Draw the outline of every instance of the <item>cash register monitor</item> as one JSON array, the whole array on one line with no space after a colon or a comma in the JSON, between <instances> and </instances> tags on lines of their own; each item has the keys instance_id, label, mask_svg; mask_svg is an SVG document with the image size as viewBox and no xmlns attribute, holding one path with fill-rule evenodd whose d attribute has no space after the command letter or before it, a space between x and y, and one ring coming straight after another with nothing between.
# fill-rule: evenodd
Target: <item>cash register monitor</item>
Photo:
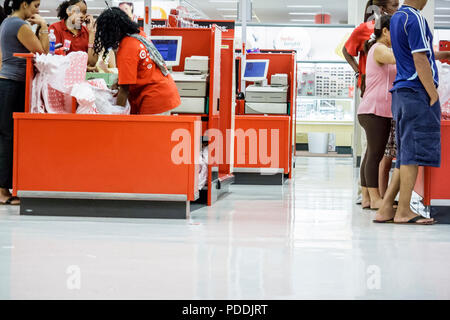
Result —
<instances>
[{"instance_id":1,"label":"cash register monitor","mask_svg":"<svg viewBox=\"0 0 450 320\"><path fill-rule=\"evenodd\" d=\"M182 42L182 37L176 36L151 36L151 40L165 61L168 67L175 67L179 65L180 61Z\"/></svg>"},{"instance_id":2,"label":"cash register monitor","mask_svg":"<svg viewBox=\"0 0 450 320\"><path fill-rule=\"evenodd\" d=\"M265 80L266 80L268 71L269 64L269 60L246 60L245 70L244 75L244 77L243 77L245 81L257 82L261 82Z\"/></svg>"}]
</instances>

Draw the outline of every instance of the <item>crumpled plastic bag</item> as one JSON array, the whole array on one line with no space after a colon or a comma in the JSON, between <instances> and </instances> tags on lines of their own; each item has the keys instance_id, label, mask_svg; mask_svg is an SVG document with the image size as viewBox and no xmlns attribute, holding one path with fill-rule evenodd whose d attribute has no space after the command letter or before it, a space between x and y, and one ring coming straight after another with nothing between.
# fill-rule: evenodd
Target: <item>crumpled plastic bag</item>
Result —
<instances>
[{"instance_id":1,"label":"crumpled plastic bag","mask_svg":"<svg viewBox=\"0 0 450 320\"><path fill-rule=\"evenodd\" d=\"M208 174L208 148L206 147L202 149L202 150L199 157L199 177L198 186L199 190L202 190L205 186L207 182Z\"/></svg>"},{"instance_id":2,"label":"crumpled plastic bag","mask_svg":"<svg viewBox=\"0 0 450 320\"><path fill-rule=\"evenodd\" d=\"M450 64L444 64L438 61L436 61L438 67L439 75L439 85L438 90L441 107L442 120L450 120Z\"/></svg>"},{"instance_id":3,"label":"crumpled plastic bag","mask_svg":"<svg viewBox=\"0 0 450 320\"><path fill-rule=\"evenodd\" d=\"M96 107L95 102L96 99L94 91L91 89L91 85L86 82L74 85L72 90L71 95L77 99L78 106L76 112L78 114L98 114L99 112Z\"/></svg>"},{"instance_id":4,"label":"crumpled plastic bag","mask_svg":"<svg viewBox=\"0 0 450 320\"><path fill-rule=\"evenodd\" d=\"M71 113L72 105L72 100L70 95L73 85L83 82L86 76L86 68L88 57L87 53L83 52L70 52L67 56L57 55L43 55L37 54L35 58L35 66L38 71L33 81L32 86L31 113Z\"/></svg>"},{"instance_id":5,"label":"crumpled plastic bag","mask_svg":"<svg viewBox=\"0 0 450 320\"><path fill-rule=\"evenodd\" d=\"M93 81L89 81L74 85L71 93L77 100L79 106L78 107L76 113L81 114L107 114L126 115L130 114L130 105L128 101L125 107L116 105L116 98L114 96L117 92L107 88L106 82L102 79L96 79Z\"/></svg>"}]
</instances>

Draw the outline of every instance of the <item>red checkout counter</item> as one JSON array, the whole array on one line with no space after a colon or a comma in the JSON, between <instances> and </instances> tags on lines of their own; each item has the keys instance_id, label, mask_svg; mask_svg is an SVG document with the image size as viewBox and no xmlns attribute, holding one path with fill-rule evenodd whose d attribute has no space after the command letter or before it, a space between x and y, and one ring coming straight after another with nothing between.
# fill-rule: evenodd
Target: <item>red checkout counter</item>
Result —
<instances>
[{"instance_id":1,"label":"red checkout counter","mask_svg":"<svg viewBox=\"0 0 450 320\"><path fill-rule=\"evenodd\" d=\"M440 223L450 224L450 120L441 120L441 168L419 167L419 171L418 176L414 190L423 200L419 203L415 203L415 209L419 212L434 218ZM440 51L450 51L450 41L440 41ZM450 63L450 60L444 60L443 63Z\"/></svg>"},{"instance_id":2,"label":"red checkout counter","mask_svg":"<svg viewBox=\"0 0 450 320\"><path fill-rule=\"evenodd\" d=\"M269 86L271 77L275 74L288 74L288 88L287 97L288 111L284 114L247 114L245 108L246 101L243 99L237 100L236 108L233 175L235 175L235 183L247 185L283 185L287 179L292 179L295 162L296 130L297 69L296 52L291 50L260 50L260 52L246 54L246 60L269 60L267 77ZM236 63L238 71L238 91L242 92L240 87L241 71L241 59L237 58ZM246 82L246 88L253 83ZM273 161L276 157L278 161Z\"/></svg>"},{"instance_id":3,"label":"red checkout counter","mask_svg":"<svg viewBox=\"0 0 450 320\"><path fill-rule=\"evenodd\" d=\"M181 64L178 69L183 70L184 58L188 56L208 56L210 63L209 102L208 113L202 114L162 116L140 115L31 114L30 109L31 85L34 74L32 55L27 57L27 73L25 113L14 113L14 145L13 194L21 198L20 214L27 215L104 217L187 219L191 212L191 204L199 200L202 192L198 187L199 157L203 136L208 129L224 129L231 121L220 116L233 107L221 102L221 86L220 82L222 42L221 31L215 26L203 29L159 28L151 32L157 35L183 36ZM226 167L219 170L219 164L209 163L208 168L208 179L204 201L210 206L231 179ZM225 150L231 149L224 144L220 147ZM233 90L230 82L230 96ZM233 67L234 61L228 63Z\"/></svg>"},{"instance_id":4,"label":"red checkout counter","mask_svg":"<svg viewBox=\"0 0 450 320\"><path fill-rule=\"evenodd\" d=\"M450 120L442 120L441 125L441 168L419 167L419 172L415 188L414 189L415 193L422 197L422 203L416 208L419 212L423 210L432 217L436 219L440 223L450 223Z\"/></svg>"}]
</instances>

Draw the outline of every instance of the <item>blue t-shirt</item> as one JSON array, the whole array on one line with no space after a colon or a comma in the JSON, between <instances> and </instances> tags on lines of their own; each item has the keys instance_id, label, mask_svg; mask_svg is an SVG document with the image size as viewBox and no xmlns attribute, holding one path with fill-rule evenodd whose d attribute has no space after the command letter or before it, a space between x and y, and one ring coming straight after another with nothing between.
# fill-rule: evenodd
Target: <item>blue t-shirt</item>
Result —
<instances>
[{"instance_id":1,"label":"blue t-shirt","mask_svg":"<svg viewBox=\"0 0 450 320\"><path fill-rule=\"evenodd\" d=\"M433 36L426 20L423 16L420 11L412 7L404 5L393 15L390 24L390 32L393 51L396 59L397 73L394 85L391 91L401 88L424 88L418 76L413 59L413 54L419 52L426 52L428 58L432 69L435 84L437 88L439 82L437 66L435 60L435 56L433 48Z\"/></svg>"}]
</instances>

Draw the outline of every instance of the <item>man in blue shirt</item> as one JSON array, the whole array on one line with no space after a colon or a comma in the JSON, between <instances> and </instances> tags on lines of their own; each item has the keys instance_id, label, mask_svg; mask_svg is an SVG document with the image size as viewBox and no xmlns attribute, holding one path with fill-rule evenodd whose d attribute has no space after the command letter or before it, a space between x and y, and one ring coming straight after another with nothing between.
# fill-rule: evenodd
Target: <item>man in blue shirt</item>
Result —
<instances>
[{"instance_id":1,"label":"man in blue shirt","mask_svg":"<svg viewBox=\"0 0 450 320\"><path fill-rule=\"evenodd\" d=\"M440 139L441 110L437 88L439 81L438 72L435 59L443 59L449 56L450 52L433 52L433 35L426 20L420 12L426 5L427 0L405 0L404 4L393 16L391 20L391 39L393 51L396 59L397 74L392 91L392 109L393 117L396 123L397 159L393 177L385 196L382 207L377 213L375 222L410 223L414 224L429 225L434 223L434 219L426 219L414 213L410 208L411 195L416 181L419 166L426 166L439 167L441 150ZM400 190L399 206L396 212L393 208L394 199Z\"/></svg>"}]
</instances>

